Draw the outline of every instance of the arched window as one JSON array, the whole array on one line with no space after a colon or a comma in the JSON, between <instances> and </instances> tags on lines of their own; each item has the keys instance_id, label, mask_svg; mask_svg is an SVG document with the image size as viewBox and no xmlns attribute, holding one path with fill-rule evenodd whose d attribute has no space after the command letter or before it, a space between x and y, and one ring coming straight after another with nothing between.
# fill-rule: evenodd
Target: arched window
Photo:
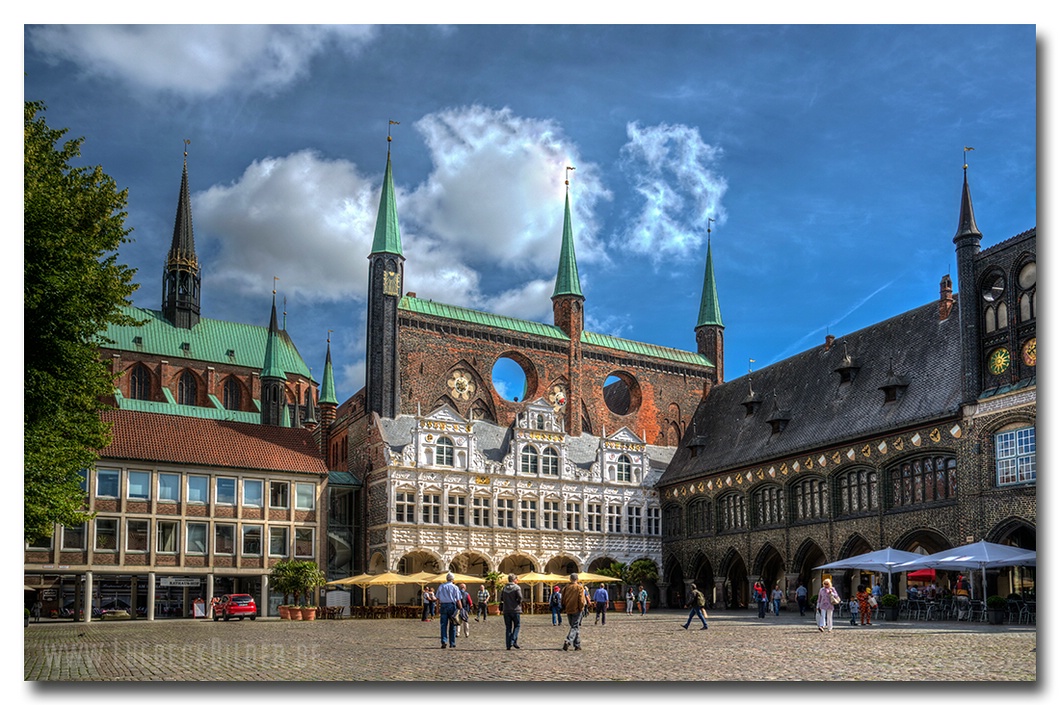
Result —
<instances>
[{"instance_id":1,"label":"arched window","mask_svg":"<svg viewBox=\"0 0 1060 705\"><path fill-rule=\"evenodd\" d=\"M241 391L239 382L235 378L229 377L225 382L223 388L223 405L226 410L238 411L242 409L241 398Z\"/></svg>"},{"instance_id":2,"label":"arched window","mask_svg":"<svg viewBox=\"0 0 1060 705\"><path fill-rule=\"evenodd\" d=\"M743 495L735 493L730 493L718 499L717 506L718 531L726 531L741 530L747 527L747 521L745 499Z\"/></svg>"},{"instance_id":3,"label":"arched window","mask_svg":"<svg viewBox=\"0 0 1060 705\"><path fill-rule=\"evenodd\" d=\"M838 477L836 481L836 490L837 512L841 515L861 513L875 510L879 507L876 470L871 468L855 468L850 471Z\"/></svg>"},{"instance_id":4,"label":"arched window","mask_svg":"<svg viewBox=\"0 0 1060 705\"><path fill-rule=\"evenodd\" d=\"M526 444L522 450L520 458L520 472L531 474L538 474L539 453L532 445Z\"/></svg>"},{"instance_id":5,"label":"arched window","mask_svg":"<svg viewBox=\"0 0 1060 705\"><path fill-rule=\"evenodd\" d=\"M890 476L891 506L895 507L919 504L956 498L956 461L954 457L942 456L923 456L905 460L889 470Z\"/></svg>"},{"instance_id":6,"label":"arched window","mask_svg":"<svg viewBox=\"0 0 1060 705\"><path fill-rule=\"evenodd\" d=\"M452 440L444 436L440 436L437 441L436 462L437 466L453 467L453 455L454 445Z\"/></svg>"},{"instance_id":7,"label":"arched window","mask_svg":"<svg viewBox=\"0 0 1060 705\"><path fill-rule=\"evenodd\" d=\"M559 476L559 456L557 451L551 447L546 447L542 453L541 460L541 474L548 476Z\"/></svg>"},{"instance_id":8,"label":"arched window","mask_svg":"<svg viewBox=\"0 0 1060 705\"><path fill-rule=\"evenodd\" d=\"M793 520L798 521L819 519L828 517L828 498L827 483L821 478L811 477L794 484L790 489L791 501L791 509Z\"/></svg>"},{"instance_id":9,"label":"arched window","mask_svg":"<svg viewBox=\"0 0 1060 705\"><path fill-rule=\"evenodd\" d=\"M753 496L755 526L768 526L782 524L785 519L783 503L783 493L780 487L774 486L767 486L757 490Z\"/></svg>"},{"instance_id":10,"label":"arched window","mask_svg":"<svg viewBox=\"0 0 1060 705\"><path fill-rule=\"evenodd\" d=\"M150 400L150 374L144 365L138 363L132 370L130 376L130 398L140 400Z\"/></svg>"},{"instance_id":11,"label":"arched window","mask_svg":"<svg viewBox=\"0 0 1060 705\"><path fill-rule=\"evenodd\" d=\"M706 499L699 499L694 501L689 505L687 518L688 530L688 536L700 536L710 533L710 502Z\"/></svg>"},{"instance_id":12,"label":"arched window","mask_svg":"<svg viewBox=\"0 0 1060 705\"><path fill-rule=\"evenodd\" d=\"M631 461L627 455L623 454L619 456L616 465L616 481L626 482L630 482L632 478Z\"/></svg>"},{"instance_id":13,"label":"arched window","mask_svg":"<svg viewBox=\"0 0 1060 705\"><path fill-rule=\"evenodd\" d=\"M670 504L663 508L663 535L667 537L682 537L682 528L681 524L682 518L682 510L680 506L676 504Z\"/></svg>"},{"instance_id":14,"label":"arched window","mask_svg":"<svg viewBox=\"0 0 1060 705\"><path fill-rule=\"evenodd\" d=\"M194 375L189 371L185 371L178 380L178 404L194 406L197 402L197 384Z\"/></svg>"}]
</instances>

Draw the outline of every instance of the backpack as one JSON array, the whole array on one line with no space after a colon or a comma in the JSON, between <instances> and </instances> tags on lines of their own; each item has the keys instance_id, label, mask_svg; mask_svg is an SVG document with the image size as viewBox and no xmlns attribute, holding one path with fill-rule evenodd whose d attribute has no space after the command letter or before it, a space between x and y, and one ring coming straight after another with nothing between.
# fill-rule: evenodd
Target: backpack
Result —
<instances>
[{"instance_id":1,"label":"backpack","mask_svg":"<svg viewBox=\"0 0 1060 705\"><path fill-rule=\"evenodd\" d=\"M705 607L705 599L704 595L700 592L696 591L695 595L696 605L699 607Z\"/></svg>"},{"instance_id":2,"label":"backpack","mask_svg":"<svg viewBox=\"0 0 1060 705\"><path fill-rule=\"evenodd\" d=\"M562 605L561 593L557 592L553 592L550 597L550 607L558 607Z\"/></svg>"}]
</instances>

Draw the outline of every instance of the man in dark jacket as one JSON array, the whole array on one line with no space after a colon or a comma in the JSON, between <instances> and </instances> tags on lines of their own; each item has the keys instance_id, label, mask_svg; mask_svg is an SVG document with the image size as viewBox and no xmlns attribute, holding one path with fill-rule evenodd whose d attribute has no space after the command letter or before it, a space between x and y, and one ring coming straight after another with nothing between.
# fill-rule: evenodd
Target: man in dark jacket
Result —
<instances>
[{"instance_id":1,"label":"man in dark jacket","mask_svg":"<svg viewBox=\"0 0 1060 705\"><path fill-rule=\"evenodd\" d=\"M702 630L709 629L704 615L705 607L705 597L701 591L699 591L695 584L690 584L691 593L686 606L691 608L686 623L682 625L684 629L688 629L694 616L696 616L702 621Z\"/></svg>"},{"instance_id":2,"label":"man in dark jacket","mask_svg":"<svg viewBox=\"0 0 1060 705\"><path fill-rule=\"evenodd\" d=\"M505 624L505 641L507 650L522 648L518 644L518 636L520 627L522 594L515 574L508 574L508 584L502 589L500 597L503 617Z\"/></svg>"}]
</instances>

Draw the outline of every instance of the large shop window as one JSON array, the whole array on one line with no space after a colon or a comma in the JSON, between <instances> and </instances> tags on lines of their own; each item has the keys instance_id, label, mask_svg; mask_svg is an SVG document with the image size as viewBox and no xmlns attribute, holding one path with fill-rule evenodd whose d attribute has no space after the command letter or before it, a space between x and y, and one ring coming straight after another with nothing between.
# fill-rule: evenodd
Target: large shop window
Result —
<instances>
[{"instance_id":1,"label":"large shop window","mask_svg":"<svg viewBox=\"0 0 1060 705\"><path fill-rule=\"evenodd\" d=\"M1035 426L999 432L995 437L995 453L997 484L1001 486L1036 482L1036 449Z\"/></svg>"}]
</instances>

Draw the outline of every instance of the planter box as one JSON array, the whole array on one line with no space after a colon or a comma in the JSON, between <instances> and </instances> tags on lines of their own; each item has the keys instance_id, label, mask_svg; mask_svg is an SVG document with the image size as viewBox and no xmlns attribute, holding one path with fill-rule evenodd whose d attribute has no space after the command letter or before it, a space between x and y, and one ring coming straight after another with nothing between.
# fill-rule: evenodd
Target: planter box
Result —
<instances>
[{"instance_id":1,"label":"planter box","mask_svg":"<svg viewBox=\"0 0 1060 705\"><path fill-rule=\"evenodd\" d=\"M899 611L899 607L883 607L884 619L887 621L897 621Z\"/></svg>"},{"instance_id":2,"label":"planter box","mask_svg":"<svg viewBox=\"0 0 1060 705\"><path fill-rule=\"evenodd\" d=\"M1003 624L1005 620L1007 610L1003 608L987 608L987 619L988 623L996 625Z\"/></svg>"}]
</instances>

